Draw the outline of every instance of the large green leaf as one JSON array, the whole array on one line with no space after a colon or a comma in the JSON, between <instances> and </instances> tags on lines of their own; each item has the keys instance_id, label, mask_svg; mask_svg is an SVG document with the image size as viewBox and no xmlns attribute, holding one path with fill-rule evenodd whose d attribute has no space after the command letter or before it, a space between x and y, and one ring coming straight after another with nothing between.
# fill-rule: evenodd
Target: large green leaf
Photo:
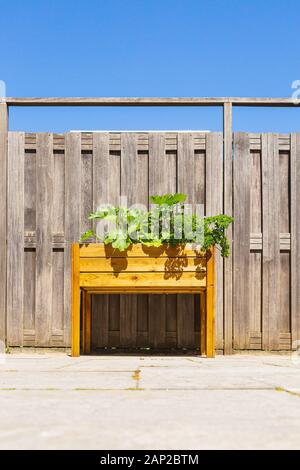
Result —
<instances>
[{"instance_id":1,"label":"large green leaf","mask_svg":"<svg viewBox=\"0 0 300 470\"><path fill-rule=\"evenodd\" d=\"M150 196L150 201L154 203L155 204L162 205L166 205L170 206L185 202L187 196L185 194L181 193L176 193L174 194L156 195Z\"/></svg>"},{"instance_id":2,"label":"large green leaf","mask_svg":"<svg viewBox=\"0 0 300 470\"><path fill-rule=\"evenodd\" d=\"M83 242L90 238L92 238L94 236L94 232L93 230L89 230L87 231L83 234L82 235L79 240L79 242Z\"/></svg>"},{"instance_id":3,"label":"large green leaf","mask_svg":"<svg viewBox=\"0 0 300 470\"><path fill-rule=\"evenodd\" d=\"M113 248L120 250L118 251L123 251L127 249L131 243L131 240L130 240L123 238L116 238L112 243Z\"/></svg>"}]
</instances>

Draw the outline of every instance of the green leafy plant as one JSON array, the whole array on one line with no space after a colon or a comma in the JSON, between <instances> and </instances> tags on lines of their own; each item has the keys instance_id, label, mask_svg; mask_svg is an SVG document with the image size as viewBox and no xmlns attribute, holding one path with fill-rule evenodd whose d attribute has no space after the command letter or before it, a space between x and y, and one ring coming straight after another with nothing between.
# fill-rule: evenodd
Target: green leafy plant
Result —
<instances>
[{"instance_id":1,"label":"green leafy plant","mask_svg":"<svg viewBox=\"0 0 300 470\"><path fill-rule=\"evenodd\" d=\"M107 205L89 215L89 219L102 224L101 236L91 229L85 232L80 238L80 242L90 241L92 239L100 240L105 244L111 244L113 248L124 251L132 244L141 243L147 246L159 247L163 244L168 244L172 246L189 243L198 245L200 250L207 250L213 246L217 246L221 251L222 257L227 257L229 253L229 244L226 234L226 230L233 220L233 218L223 214L207 217L200 217L195 214L188 213L185 208L186 195L181 193L176 194L154 195L149 198L154 205L149 211L141 209Z\"/></svg>"},{"instance_id":2,"label":"green leafy plant","mask_svg":"<svg viewBox=\"0 0 300 470\"><path fill-rule=\"evenodd\" d=\"M150 196L150 201L155 204L160 205L164 205L173 206L180 203L184 203L186 199L186 195L181 193L178 193L174 194L170 194L160 195L162 196L156 195Z\"/></svg>"}]
</instances>

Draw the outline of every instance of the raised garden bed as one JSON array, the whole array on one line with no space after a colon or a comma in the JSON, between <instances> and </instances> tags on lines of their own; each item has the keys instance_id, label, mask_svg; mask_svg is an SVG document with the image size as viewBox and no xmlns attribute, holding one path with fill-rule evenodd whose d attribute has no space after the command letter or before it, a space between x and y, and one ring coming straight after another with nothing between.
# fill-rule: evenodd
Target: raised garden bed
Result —
<instances>
[{"instance_id":1,"label":"raised garden bed","mask_svg":"<svg viewBox=\"0 0 300 470\"><path fill-rule=\"evenodd\" d=\"M151 196L150 200L154 205L151 209L119 207L107 205L90 214L89 218L93 224L98 223L97 230L89 229L81 238L81 243L73 244L72 307L72 356L80 355L80 293L82 289L82 350L87 354L90 350L91 328L91 294L116 293L125 294L199 293L205 297L201 318L201 352L208 357L214 357L214 348L215 247L219 248L222 256L229 256L229 245L225 231L233 219L223 214L210 217L201 217L188 211L184 203L187 195L178 193L159 196ZM101 240L101 243L90 243L91 239Z\"/></svg>"},{"instance_id":2,"label":"raised garden bed","mask_svg":"<svg viewBox=\"0 0 300 470\"><path fill-rule=\"evenodd\" d=\"M214 357L215 345L214 333L215 273L214 247L204 252L187 245L178 245L174 247L165 244L158 247L147 247L140 244L131 245L127 250L121 251L115 249L110 245L99 243L80 244L74 243L72 253L73 258L72 281L72 356L80 356L80 349L85 353L90 353L91 333L91 306L90 295L108 293L131 294L145 293L149 294L192 293L197 293L205 296L204 309L201 316L201 353L209 357ZM82 292L82 349L80 343L80 308L81 290Z\"/></svg>"}]
</instances>

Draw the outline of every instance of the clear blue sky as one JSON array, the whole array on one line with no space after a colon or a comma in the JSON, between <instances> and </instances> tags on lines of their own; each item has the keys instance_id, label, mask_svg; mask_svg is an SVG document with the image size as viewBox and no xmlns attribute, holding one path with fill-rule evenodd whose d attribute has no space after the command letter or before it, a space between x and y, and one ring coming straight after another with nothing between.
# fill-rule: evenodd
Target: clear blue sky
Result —
<instances>
[{"instance_id":1,"label":"clear blue sky","mask_svg":"<svg viewBox=\"0 0 300 470\"><path fill-rule=\"evenodd\" d=\"M255 96L288 97L292 94L291 83L300 78L300 43L299 38L300 0L64 0L0 0L0 42L1 46L0 78L6 82L8 96ZM14 130L43 131L65 131L73 129L221 129L221 110L215 108L15 108L10 113L10 128ZM277 132L300 131L300 109L257 109L241 108L234 111L234 129L249 131L272 131Z\"/></svg>"}]
</instances>

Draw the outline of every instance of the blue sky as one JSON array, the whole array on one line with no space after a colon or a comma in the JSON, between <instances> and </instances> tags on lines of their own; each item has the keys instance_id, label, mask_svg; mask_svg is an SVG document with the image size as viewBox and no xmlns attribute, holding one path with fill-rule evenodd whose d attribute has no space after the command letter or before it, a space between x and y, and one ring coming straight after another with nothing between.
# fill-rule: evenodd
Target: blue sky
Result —
<instances>
[{"instance_id":1,"label":"blue sky","mask_svg":"<svg viewBox=\"0 0 300 470\"><path fill-rule=\"evenodd\" d=\"M8 96L256 96L291 97L291 83L300 78L299 24L300 0L76 0L0 0L0 41L1 47L0 78L6 82ZM222 130L222 114L219 108L14 108L10 111L10 129L14 130L63 132L72 129L201 129ZM300 109L258 109L240 108L234 110L234 126L235 130L284 132L300 131Z\"/></svg>"}]
</instances>

